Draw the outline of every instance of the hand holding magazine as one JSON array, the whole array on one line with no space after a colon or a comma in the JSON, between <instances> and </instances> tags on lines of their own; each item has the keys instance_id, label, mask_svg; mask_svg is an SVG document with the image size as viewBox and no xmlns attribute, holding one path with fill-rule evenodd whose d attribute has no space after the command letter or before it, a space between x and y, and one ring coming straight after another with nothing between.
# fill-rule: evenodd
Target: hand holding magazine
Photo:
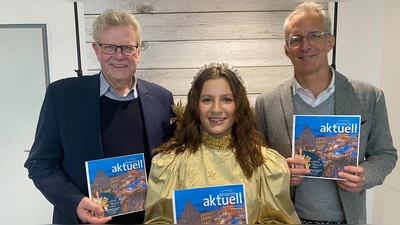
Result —
<instances>
[{"instance_id":1,"label":"hand holding magazine","mask_svg":"<svg viewBox=\"0 0 400 225\"><path fill-rule=\"evenodd\" d=\"M116 216L134 212L145 210L145 201L147 190L147 180L145 162L143 153L135 154L89 161L85 162L89 194L89 198L95 203L101 206L104 210L105 217L110 216Z\"/></svg>"},{"instance_id":2,"label":"hand holding magazine","mask_svg":"<svg viewBox=\"0 0 400 225\"><path fill-rule=\"evenodd\" d=\"M302 177L340 180L337 174L343 170L344 166L358 166L358 154L360 125L361 117L357 115L294 115L293 122L293 129L292 154L293 158L299 158L303 160L307 169L310 169L311 173ZM294 175L298 177L303 175Z\"/></svg>"}]
</instances>

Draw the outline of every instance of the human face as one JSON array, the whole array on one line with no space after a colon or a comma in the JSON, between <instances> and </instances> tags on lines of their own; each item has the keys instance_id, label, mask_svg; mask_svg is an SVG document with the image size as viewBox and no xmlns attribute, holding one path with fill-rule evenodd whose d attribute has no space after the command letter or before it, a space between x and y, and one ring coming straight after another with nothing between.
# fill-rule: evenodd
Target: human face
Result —
<instances>
[{"instance_id":1,"label":"human face","mask_svg":"<svg viewBox=\"0 0 400 225\"><path fill-rule=\"evenodd\" d=\"M310 45L307 39L303 37L301 45L297 48L292 48L288 46L284 45L285 53L291 61L294 67L295 73L297 76L318 74L324 72L329 71L328 59L327 54L332 48L334 44L334 37L328 34L324 34L323 39L320 44L313 46ZM322 17L315 12L309 13L301 13L293 17L288 24L289 37L296 35L302 36L306 36L314 32L324 32L324 22ZM326 41L326 37L325 35L329 35L328 41Z\"/></svg>"},{"instance_id":2,"label":"human face","mask_svg":"<svg viewBox=\"0 0 400 225\"><path fill-rule=\"evenodd\" d=\"M235 120L235 116L234 114L236 105L234 99L231 89L227 81L223 78L214 79L208 80L204 83L201 93L199 101L199 111L202 130L206 132L211 136L217 138L228 135L230 134Z\"/></svg>"},{"instance_id":3,"label":"human face","mask_svg":"<svg viewBox=\"0 0 400 225\"><path fill-rule=\"evenodd\" d=\"M118 48L115 54L111 55L104 54L101 50L98 43L93 43L92 46L96 54L97 58L101 65L101 69L105 78L109 83L113 87L122 87L130 84L132 77L135 73L139 62L140 54L140 46L137 50L136 54L129 56L124 55L121 48ZM100 40L99 41L100 44L109 44L121 46L124 45L133 45L135 46L141 43L136 43L136 34L132 26L126 26L123 25L119 26L112 26L105 30L101 30L99 33Z\"/></svg>"}]
</instances>

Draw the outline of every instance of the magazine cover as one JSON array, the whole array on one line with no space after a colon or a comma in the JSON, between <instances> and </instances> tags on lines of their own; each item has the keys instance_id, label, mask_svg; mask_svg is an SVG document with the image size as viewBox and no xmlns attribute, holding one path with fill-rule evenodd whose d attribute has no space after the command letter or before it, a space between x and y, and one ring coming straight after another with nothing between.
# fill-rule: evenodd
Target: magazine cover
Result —
<instances>
[{"instance_id":1,"label":"magazine cover","mask_svg":"<svg viewBox=\"0 0 400 225\"><path fill-rule=\"evenodd\" d=\"M94 160L85 162L89 194L89 199L103 207L104 211L105 217L112 216L116 216L128 213L145 210L145 201L147 189L147 180L145 162L143 153L135 154L117 157Z\"/></svg>"},{"instance_id":2,"label":"magazine cover","mask_svg":"<svg viewBox=\"0 0 400 225\"><path fill-rule=\"evenodd\" d=\"M338 172L343 171L344 166L358 166L358 151L359 141L360 123L361 117L357 115L294 115L293 122L293 131L292 152L293 157L303 159L306 164L306 168L310 169L311 173L303 177L332 179L339 180L343 178L338 178Z\"/></svg>"},{"instance_id":3,"label":"magazine cover","mask_svg":"<svg viewBox=\"0 0 400 225\"><path fill-rule=\"evenodd\" d=\"M244 188L243 184L232 184L234 185L211 186L207 187L178 190L173 190L173 200L172 198L173 205L174 223L177 224L247 224L247 213L246 209Z\"/></svg>"}]
</instances>

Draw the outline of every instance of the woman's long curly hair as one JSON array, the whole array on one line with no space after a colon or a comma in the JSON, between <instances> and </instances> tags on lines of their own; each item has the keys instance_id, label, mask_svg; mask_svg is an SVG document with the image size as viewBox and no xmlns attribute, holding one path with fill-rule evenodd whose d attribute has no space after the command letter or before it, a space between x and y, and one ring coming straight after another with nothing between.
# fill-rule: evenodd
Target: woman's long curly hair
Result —
<instances>
[{"instance_id":1,"label":"woman's long curly hair","mask_svg":"<svg viewBox=\"0 0 400 225\"><path fill-rule=\"evenodd\" d=\"M162 145L158 148L154 149L155 152L162 153L169 153L174 151L177 154L187 151L194 153L199 150L202 140L202 134L199 110L199 101L203 86L207 80L216 79L224 79L228 82L233 94L236 107L234 115L235 119L231 132L232 140L230 147L234 149L235 157L246 177L251 177L256 168L263 164L264 158L261 151L261 147L263 146L261 133L256 130L256 124L254 112L250 105L245 88L233 72L225 68L216 67L207 69L201 74L195 80L187 96L187 104L184 111L183 118L178 118L178 124L174 137Z\"/></svg>"}]
</instances>

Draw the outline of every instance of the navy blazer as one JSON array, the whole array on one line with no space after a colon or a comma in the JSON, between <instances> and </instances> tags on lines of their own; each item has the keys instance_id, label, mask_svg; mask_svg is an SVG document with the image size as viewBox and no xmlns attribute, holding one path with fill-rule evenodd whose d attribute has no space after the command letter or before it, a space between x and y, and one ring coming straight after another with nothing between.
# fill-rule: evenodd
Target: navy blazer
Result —
<instances>
[{"instance_id":1,"label":"navy blazer","mask_svg":"<svg viewBox=\"0 0 400 225\"><path fill-rule=\"evenodd\" d=\"M62 224L81 223L76 214L76 209L82 198L88 196L88 191L85 167L85 161L103 158L100 118L100 76L98 75L67 78L54 82L48 86L40 113L34 142L27 160L24 165L28 170L29 176L37 187L50 203L54 205L53 223ZM167 141L173 134L170 124L170 120L174 115L171 107L174 103L172 93L159 85L142 80L137 78L137 89L148 141L149 151Z\"/></svg>"}]
</instances>

